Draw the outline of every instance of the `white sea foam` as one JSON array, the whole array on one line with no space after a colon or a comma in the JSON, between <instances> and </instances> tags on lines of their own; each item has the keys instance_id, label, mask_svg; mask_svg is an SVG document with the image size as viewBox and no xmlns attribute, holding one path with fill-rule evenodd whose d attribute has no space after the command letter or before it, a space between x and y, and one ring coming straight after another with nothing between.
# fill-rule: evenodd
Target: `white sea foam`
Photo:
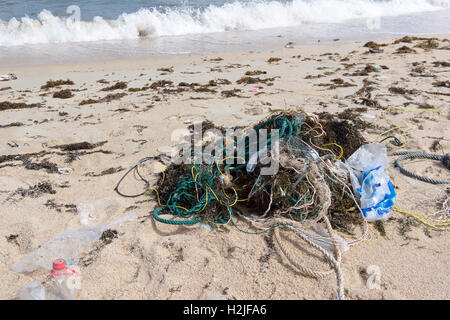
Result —
<instances>
[{"instance_id":1,"label":"white sea foam","mask_svg":"<svg viewBox=\"0 0 450 320\"><path fill-rule=\"evenodd\" d=\"M277 1L265 2L258 1L247 3L234 2L220 6L210 6L201 10L176 9L161 11L154 9L142 9L134 13L121 15L115 20L107 20L99 16L89 21L82 21L74 22L70 17L57 17L47 10L43 10L36 19L25 17L8 21L0 21L0 46L12 46L28 44L76 42L104 40L136 39L143 37L221 32L233 30L256 30L268 28L296 26L306 23L341 23L351 19L390 16L445 9L450 8L450 0L392 0L384 1L362 0L294 0L287 3L282 3Z\"/></svg>"}]
</instances>

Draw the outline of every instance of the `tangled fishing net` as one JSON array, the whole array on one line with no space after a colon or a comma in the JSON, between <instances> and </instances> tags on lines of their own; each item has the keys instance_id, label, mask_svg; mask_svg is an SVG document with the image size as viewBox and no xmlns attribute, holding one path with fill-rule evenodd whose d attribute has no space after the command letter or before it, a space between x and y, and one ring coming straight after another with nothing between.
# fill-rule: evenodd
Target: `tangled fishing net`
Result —
<instances>
[{"instance_id":1,"label":"tangled fishing net","mask_svg":"<svg viewBox=\"0 0 450 320\"><path fill-rule=\"evenodd\" d=\"M160 173L156 185L151 185L138 170L140 166L151 161L165 160L161 157L142 159L132 170L145 182L147 194L151 195L158 204L151 216L161 223L176 225L191 225L203 222L213 228L218 224L230 224L242 232L253 234L272 232L281 252L299 271L308 276L322 278L334 271L322 271L304 267L284 245L280 233L290 231L296 234L312 247L321 252L334 269L338 283L337 298L344 299L342 271L340 266L341 253L368 236L368 225L362 216L345 171L338 167L337 160L348 157L366 142L359 132L347 122L320 118L301 112L281 112L270 116L254 126L244 129L241 138L220 140L225 142L209 163L170 164ZM267 138L264 143L250 138L250 131L259 136L264 128ZM246 230L237 224L237 217L246 221L249 226ZM265 174L275 162L278 170L272 174ZM359 237L354 233L357 225L363 227ZM123 195L119 190L120 181L115 190ZM339 234L348 236L346 241ZM204 140L201 149L206 150ZM224 128L215 128L224 133ZM193 147L190 155L194 155Z\"/></svg>"}]
</instances>

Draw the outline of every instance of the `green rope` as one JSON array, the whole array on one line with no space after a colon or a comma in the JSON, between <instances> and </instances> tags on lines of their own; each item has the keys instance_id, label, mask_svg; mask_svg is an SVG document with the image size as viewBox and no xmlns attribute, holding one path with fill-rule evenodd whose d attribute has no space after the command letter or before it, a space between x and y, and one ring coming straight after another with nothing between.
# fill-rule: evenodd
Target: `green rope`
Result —
<instances>
[{"instance_id":1,"label":"green rope","mask_svg":"<svg viewBox=\"0 0 450 320\"><path fill-rule=\"evenodd\" d=\"M239 229L232 220L233 212L229 199L225 196L223 200L216 198L222 193L215 187L217 179L221 174L217 163L215 162L206 166L194 165L190 166L190 170L180 177L173 192L169 196L165 206L158 207L153 212L154 219L165 224L180 225L192 225L203 221L204 217L202 212L215 203L221 206L225 206L229 215L229 220L221 218L222 211L214 217L210 225L212 229L215 223L227 223L231 220L232 224ZM299 135L301 130L301 122L298 118L290 120L282 116L277 116L266 121L258 125L254 128L257 133L264 128L278 129L280 131L278 139L288 140L292 135ZM230 172L234 179L239 174L239 170L245 167L246 163L240 165L226 164L222 170L230 168ZM248 141L250 136L246 136L235 143L235 146L244 143L245 151L245 163L250 156L249 152L250 146ZM272 142L272 136L269 131L267 134L267 146L268 150ZM160 216L163 214L171 214L173 219L165 219ZM296 180L295 187L307 173L307 171ZM274 226L266 230L258 233L263 233L268 231L277 226ZM201 194L200 198L195 197L194 194ZM191 173L193 169L195 172L194 177ZM226 154L226 150L222 149L222 152Z\"/></svg>"}]
</instances>

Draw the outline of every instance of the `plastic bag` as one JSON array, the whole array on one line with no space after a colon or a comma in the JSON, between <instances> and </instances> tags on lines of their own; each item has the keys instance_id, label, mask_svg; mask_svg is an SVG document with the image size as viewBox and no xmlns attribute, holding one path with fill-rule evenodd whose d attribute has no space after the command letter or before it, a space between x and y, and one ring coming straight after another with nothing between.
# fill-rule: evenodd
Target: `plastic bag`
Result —
<instances>
[{"instance_id":1,"label":"plastic bag","mask_svg":"<svg viewBox=\"0 0 450 320\"><path fill-rule=\"evenodd\" d=\"M394 205L396 194L390 178L385 171L389 165L386 148L383 144L377 143L362 145L356 152L351 155L345 163L345 166L349 172L351 181L354 191L359 198L363 214L366 219L371 221L378 220L387 220L389 213Z\"/></svg>"},{"instance_id":2,"label":"plastic bag","mask_svg":"<svg viewBox=\"0 0 450 320\"><path fill-rule=\"evenodd\" d=\"M80 228L66 231L56 236L22 259L11 267L12 270L18 272L32 272L42 267L51 270L53 261L60 258L69 261L77 262L79 255L89 249L92 243L100 238L104 230L115 228L126 222L133 220L137 215L133 213L117 220L109 224L101 224L94 227L84 226Z\"/></svg>"}]
</instances>

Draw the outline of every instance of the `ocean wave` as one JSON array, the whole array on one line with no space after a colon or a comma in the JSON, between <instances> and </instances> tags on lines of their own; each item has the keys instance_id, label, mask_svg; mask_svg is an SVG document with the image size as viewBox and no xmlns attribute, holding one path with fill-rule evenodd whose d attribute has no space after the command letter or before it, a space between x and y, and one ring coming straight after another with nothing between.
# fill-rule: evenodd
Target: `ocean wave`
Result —
<instances>
[{"instance_id":1,"label":"ocean wave","mask_svg":"<svg viewBox=\"0 0 450 320\"><path fill-rule=\"evenodd\" d=\"M168 9L161 11L154 9L142 9L134 13L124 13L114 20L108 20L98 16L89 21L75 21L71 18L54 16L49 10L43 10L35 20L28 17L14 18L9 21L0 21L0 46L13 46L31 44L76 42L106 40L136 39L144 37L222 32L234 30L256 30L268 28L285 27L300 25L304 23L341 23L352 19L391 16L444 9L450 8L450 0L390 0L384 1L362 0L294 0L286 3L275 1L266 2L260 1L241 3L237 1L219 6L212 5L200 10L178 9Z\"/></svg>"}]
</instances>

